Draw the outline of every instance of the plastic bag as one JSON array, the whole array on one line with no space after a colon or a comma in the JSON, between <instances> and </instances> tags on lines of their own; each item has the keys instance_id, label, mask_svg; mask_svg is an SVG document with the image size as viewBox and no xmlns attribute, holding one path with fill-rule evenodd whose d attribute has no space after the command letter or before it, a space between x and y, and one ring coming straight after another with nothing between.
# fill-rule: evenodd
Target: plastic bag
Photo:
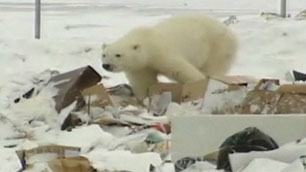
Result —
<instances>
[{"instance_id":1,"label":"plastic bag","mask_svg":"<svg viewBox=\"0 0 306 172\"><path fill-rule=\"evenodd\" d=\"M261 151L266 151L276 149L279 147L277 143L269 136L264 133L258 129L254 127L249 127L229 137L221 144L218 157L217 164L217 169L223 169L226 171L232 171L230 165L228 155L232 153L239 152Z\"/></svg>"}]
</instances>

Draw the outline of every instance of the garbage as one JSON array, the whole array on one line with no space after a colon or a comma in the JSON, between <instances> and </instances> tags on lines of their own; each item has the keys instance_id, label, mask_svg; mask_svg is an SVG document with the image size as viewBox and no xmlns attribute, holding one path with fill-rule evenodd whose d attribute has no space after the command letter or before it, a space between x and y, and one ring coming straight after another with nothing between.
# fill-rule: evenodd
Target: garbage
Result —
<instances>
[{"instance_id":1,"label":"garbage","mask_svg":"<svg viewBox=\"0 0 306 172\"><path fill-rule=\"evenodd\" d=\"M85 101L82 96L81 91L87 88L97 84L102 78L91 66L87 66L85 67L79 68L75 70L61 74L51 78L49 81L48 85L53 85L56 89L57 87L58 91L57 95L53 97L55 101L56 104L55 109L59 112L64 108L66 107L75 101L77 101L77 108L79 108L85 105Z\"/></svg>"},{"instance_id":2,"label":"garbage","mask_svg":"<svg viewBox=\"0 0 306 172\"><path fill-rule=\"evenodd\" d=\"M226 106L219 110L213 113L218 114L293 114L297 113L301 114L306 113L305 102L306 104L306 84L301 83L287 84L279 85L279 80L271 79L261 79L258 83L252 90L248 91L242 102L238 104L231 106Z\"/></svg>"},{"instance_id":3,"label":"garbage","mask_svg":"<svg viewBox=\"0 0 306 172\"><path fill-rule=\"evenodd\" d=\"M302 11L295 16L295 19L298 20L306 20L306 10L304 10Z\"/></svg>"},{"instance_id":4,"label":"garbage","mask_svg":"<svg viewBox=\"0 0 306 172\"><path fill-rule=\"evenodd\" d=\"M154 95L159 95L163 93L164 92L171 92L172 101L179 103L198 100L204 98L206 90L207 82L206 80L201 80L199 81L190 83L182 84L184 85L173 83L159 83L155 85L152 85L149 89L149 97L153 96Z\"/></svg>"},{"instance_id":5,"label":"garbage","mask_svg":"<svg viewBox=\"0 0 306 172\"><path fill-rule=\"evenodd\" d=\"M90 162L84 157L80 156L80 148L76 147L65 146L55 145L48 145L46 146L42 146L35 148L27 150L23 150L19 151L16 152L22 165L22 170L27 170L29 169L34 165L38 163L47 163L48 167L53 171L51 172L65 172L69 171L84 172L92 172L94 171L92 167L90 166Z\"/></svg>"},{"instance_id":6,"label":"garbage","mask_svg":"<svg viewBox=\"0 0 306 172\"><path fill-rule=\"evenodd\" d=\"M295 79L295 81L306 81L306 74L295 70L292 71L292 72ZM305 16L304 16L306 20L306 10L305 9L304 14Z\"/></svg>"},{"instance_id":7,"label":"garbage","mask_svg":"<svg viewBox=\"0 0 306 172\"><path fill-rule=\"evenodd\" d=\"M228 155L232 153L240 152L261 151L266 151L276 149L278 148L278 144L269 136L264 133L258 129L254 127L249 127L229 137L221 144L219 153L218 157L217 166L218 169L223 169L226 171L231 171L230 161L229 160Z\"/></svg>"},{"instance_id":8,"label":"garbage","mask_svg":"<svg viewBox=\"0 0 306 172\"><path fill-rule=\"evenodd\" d=\"M303 156L305 156L306 152L306 147L303 145L292 145L288 146L284 146L274 150L266 151L259 151L261 152L255 151L246 153L238 152L229 155L229 156L231 167L233 171L237 171L246 167L253 161L257 159L268 159L284 163L291 164L298 160L301 164L303 161Z\"/></svg>"},{"instance_id":9,"label":"garbage","mask_svg":"<svg viewBox=\"0 0 306 172\"><path fill-rule=\"evenodd\" d=\"M147 107L149 112L154 113L152 114L156 116L160 116L164 115L168 107L172 101L172 96L170 92L162 92L162 93L158 95L154 95L149 98L151 99L145 99L148 100L148 101L144 103Z\"/></svg>"},{"instance_id":10,"label":"garbage","mask_svg":"<svg viewBox=\"0 0 306 172\"><path fill-rule=\"evenodd\" d=\"M140 104L139 103L135 97L132 89L129 85L125 84L120 84L106 89L108 93L112 98L113 104L118 107L126 107L130 105L136 106Z\"/></svg>"}]
</instances>

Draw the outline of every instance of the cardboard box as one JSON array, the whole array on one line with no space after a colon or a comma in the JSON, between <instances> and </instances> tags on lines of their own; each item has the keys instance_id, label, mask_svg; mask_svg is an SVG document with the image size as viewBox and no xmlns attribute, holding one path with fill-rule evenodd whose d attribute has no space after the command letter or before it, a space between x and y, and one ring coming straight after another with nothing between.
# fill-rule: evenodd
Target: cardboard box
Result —
<instances>
[{"instance_id":1,"label":"cardboard box","mask_svg":"<svg viewBox=\"0 0 306 172\"><path fill-rule=\"evenodd\" d=\"M163 92L171 92L172 97L172 101L179 103L186 102L194 100L202 99L205 95L206 90L208 82L207 80L202 80L198 81L184 84L170 83L159 83L150 87L149 92L149 96L157 95L162 93Z\"/></svg>"},{"instance_id":2,"label":"cardboard box","mask_svg":"<svg viewBox=\"0 0 306 172\"><path fill-rule=\"evenodd\" d=\"M171 125L171 141L172 139L171 145L172 159L175 161L184 157L193 156L203 156L212 152L216 151L226 138L248 127L256 127L270 136L280 145L281 145L306 137L306 114L274 115L232 115L197 115L187 114L184 116L176 116L172 118Z\"/></svg>"},{"instance_id":3,"label":"cardboard box","mask_svg":"<svg viewBox=\"0 0 306 172\"><path fill-rule=\"evenodd\" d=\"M227 107L217 111L213 113L217 114L286 114L299 113L301 114L306 113L306 84L291 84L279 85L279 80L273 79L261 79L258 83L253 90L248 92L242 103L233 107Z\"/></svg>"},{"instance_id":4,"label":"cardboard box","mask_svg":"<svg viewBox=\"0 0 306 172\"><path fill-rule=\"evenodd\" d=\"M51 78L48 83L49 86L54 87L58 89L58 94L53 97L55 101L56 105L55 107L58 112L59 112L66 107L72 103L77 100L77 107L80 107L85 105L84 99L83 98L81 94L81 91L96 84L101 81L102 77L90 66L84 66L86 67L79 68L75 70L64 73Z\"/></svg>"},{"instance_id":5,"label":"cardboard box","mask_svg":"<svg viewBox=\"0 0 306 172\"><path fill-rule=\"evenodd\" d=\"M163 92L171 92L172 96L172 101L179 103L180 103L201 99L203 99L205 95L209 81L211 80L215 80L223 83L227 85L228 85L229 90L233 90L238 88L242 86L246 86L251 83L255 83L257 81L255 78L247 76L224 76L222 77L215 77L211 78L208 80L202 80L194 82L184 84L170 83L159 83L150 87L149 90L149 96L158 95L159 95Z\"/></svg>"}]
</instances>

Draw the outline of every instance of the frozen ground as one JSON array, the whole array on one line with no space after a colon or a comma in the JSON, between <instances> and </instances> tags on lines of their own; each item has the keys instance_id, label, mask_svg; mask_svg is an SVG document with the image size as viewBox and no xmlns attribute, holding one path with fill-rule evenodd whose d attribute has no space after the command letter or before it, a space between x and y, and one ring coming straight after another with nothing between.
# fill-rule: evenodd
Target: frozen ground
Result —
<instances>
[{"instance_id":1,"label":"frozen ground","mask_svg":"<svg viewBox=\"0 0 306 172\"><path fill-rule=\"evenodd\" d=\"M89 128L84 127L74 132L79 134L68 134L63 132L47 133L44 125L38 123L36 127L22 126L22 120L28 116L19 110L25 108L12 106L12 101L30 88L34 76L47 69L58 70L62 72L86 65L91 65L100 73L111 77L110 81L105 81L105 85L108 86L127 82L122 74L114 75L101 70L100 53L102 42L110 42L116 39L132 28L142 25L151 25L169 16L183 13L198 12L213 16L223 20L230 15L236 15L239 21L230 26L240 39L241 45L238 59L230 73L232 74L249 75L259 77L271 77L285 79L285 73L289 70L294 69L306 72L306 55L305 51L306 39L306 20L297 21L293 18L296 13L306 8L306 1L300 0L292 0L288 1L289 14L293 17L286 19L274 19L268 20L260 16L260 12L277 12L279 2L274 0L237 0L229 2L228 0L176 0L136 1L130 0L126 1L120 0L116 1L106 0L68 0L64 2L59 0L51 0L43 1L42 24L42 40L33 40L33 4L34 0L20 0L16 1L0 0L0 66L1 70L0 77L0 109L1 119L8 118L10 122L0 123L0 172L16 171L19 167L12 149L2 147L7 144L5 138L18 137L22 132L14 130L11 123L15 123L20 129L30 132L39 137L30 142L24 140L17 144L19 148L27 148L35 146L41 142L60 143L64 144L77 143L85 149L93 144L107 145L114 137L93 126ZM105 152L104 148L91 156L96 157L103 153L102 161L107 159L108 164L102 164L103 168L125 168L136 171L143 170L143 165L136 169L132 167L123 167L114 157L120 155L136 163L139 158L131 155L127 152ZM52 109L40 109L42 100L36 100L26 106L27 113L33 113L39 110L52 114ZM88 131L100 133L101 138L97 138L92 135L87 136L91 142L83 143L79 135ZM143 159L145 164L154 163L158 164L160 160L153 154L145 154ZM65 136L73 140L67 142ZM94 161L100 161L94 157Z\"/></svg>"}]
</instances>

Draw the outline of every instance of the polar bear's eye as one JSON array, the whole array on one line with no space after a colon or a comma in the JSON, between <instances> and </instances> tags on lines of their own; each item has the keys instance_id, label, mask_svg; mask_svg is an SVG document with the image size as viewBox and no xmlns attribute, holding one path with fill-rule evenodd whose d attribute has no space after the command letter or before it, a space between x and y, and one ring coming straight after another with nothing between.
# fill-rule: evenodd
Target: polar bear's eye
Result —
<instances>
[{"instance_id":1,"label":"polar bear's eye","mask_svg":"<svg viewBox=\"0 0 306 172\"><path fill-rule=\"evenodd\" d=\"M104 58L107 56L104 54L101 56Z\"/></svg>"},{"instance_id":2,"label":"polar bear's eye","mask_svg":"<svg viewBox=\"0 0 306 172\"><path fill-rule=\"evenodd\" d=\"M115 56L118 58L122 57L121 56L121 54L116 54Z\"/></svg>"}]
</instances>

